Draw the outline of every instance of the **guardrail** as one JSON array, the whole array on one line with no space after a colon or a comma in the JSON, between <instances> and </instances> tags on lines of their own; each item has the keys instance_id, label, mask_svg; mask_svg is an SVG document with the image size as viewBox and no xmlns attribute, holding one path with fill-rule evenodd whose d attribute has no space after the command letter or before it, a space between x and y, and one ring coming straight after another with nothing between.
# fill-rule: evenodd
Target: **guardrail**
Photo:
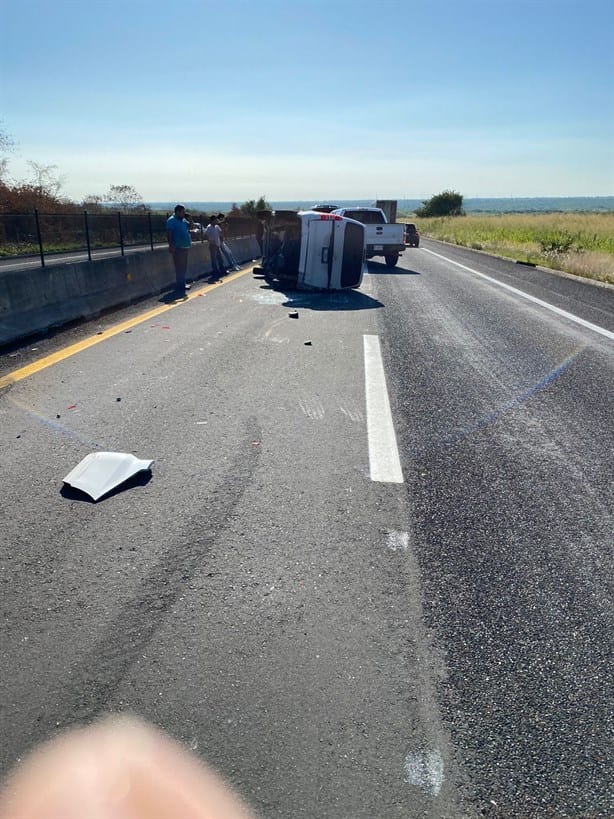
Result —
<instances>
[{"instance_id":1,"label":"guardrail","mask_svg":"<svg viewBox=\"0 0 614 819\"><path fill-rule=\"evenodd\" d=\"M42 213L36 210L25 213L0 213L0 259L15 259L39 256L42 267L53 260L53 255L85 251L90 262L95 251L117 249L118 254L125 255L126 249L132 247L148 247L153 251L157 244L166 243L166 215L147 212L134 214L119 211L106 213L82 211L74 213ZM230 239L253 235L256 229L256 220L246 217L232 217L227 218L225 233L226 238ZM204 214L192 214L193 221L204 226L209 222L209 216ZM205 241L202 232L195 239Z\"/></svg>"}]
</instances>

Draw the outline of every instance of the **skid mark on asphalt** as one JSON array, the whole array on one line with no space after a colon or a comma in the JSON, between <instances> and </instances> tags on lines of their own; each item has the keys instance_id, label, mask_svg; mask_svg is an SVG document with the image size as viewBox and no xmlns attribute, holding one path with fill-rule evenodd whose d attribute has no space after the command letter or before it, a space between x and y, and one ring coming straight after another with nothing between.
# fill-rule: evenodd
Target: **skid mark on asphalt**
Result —
<instances>
[{"instance_id":1,"label":"skid mark on asphalt","mask_svg":"<svg viewBox=\"0 0 614 819\"><path fill-rule=\"evenodd\" d=\"M230 523L234 510L251 484L260 459L261 448L252 446L253 441L262 439L262 432L255 418L247 418L236 454L229 462L225 476L215 489L214 498L185 518L173 538L130 598L118 607L114 617L79 665L72 668L64 690L36 724L34 742L48 737L58 724L66 725L78 722L88 722L107 710L117 689L134 665L138 665L147 646L152 643L163 619L172 616L173 608L196 574L204 570L211 551Z\"/></svg>"},{"instance_id":2,"label":"skid mark on asphalt","mask_svg":"<svg viewBox=\"0 0 614 819\"><path fill-rule=\"evenodd\" d=\"M301 410L306 416L312 420L322 420L325 416L325 409L321 401L316 398L299 399L299 406Z\"/></svg>"},{"instance_id":3,"label":"skid mark on asphalt","mask_svg":"<svg viewBox=\"0 0 614 819\"><path fill-rule=\"evenodd\" d=\"M321 420L325 418L327 409L319 398L301 398L299 401L299 406L302 412L309 418L313 420ZM364 415L362 411L354 407L339 406L337 409L345 418L354 423L360 424L364 424Z\"/></svg>"},{"instance_id":4,"label":"skid mark on asphalt","mask_svg":"<svg viewBox=\"0 0 614 819\"><path fill-rule=\"evenodd\" d=\"M522 406L539 393L547 389L562 376L573 363L580 353L586 348L582 345L542 378L520 394L513 397L506 402L464 429L459 430L442 441L444 445L451 445L475 433L484 427L496 423L504 414L514 411Z\"/></svg>"},{"instance_id":5,"label":"skid mark on asphalt","mask_svg":"<svg viewBox=\"0 0 614 819\"><path fill-rule=\"evenodd\" d=\"M256 340L261 343L271 342L280 344L285 343L289 343L290 338L277 333L277 328L282 324L286 324L288 320L287 315L282 318L277 319L271 323L266 331L256 337Z\"/></svg>"},{"instance_id":6,"label":"skid mark on asphalt","mask_svg":"<svg viewBox=\"0 0 614 819\"><path fill-rule=\"evenodd\" d=\"M339 409L342 414L351 421L355 423L364 423L364 416L363 412L359 409L340 406Z\"/></svg>"}]
</instances>

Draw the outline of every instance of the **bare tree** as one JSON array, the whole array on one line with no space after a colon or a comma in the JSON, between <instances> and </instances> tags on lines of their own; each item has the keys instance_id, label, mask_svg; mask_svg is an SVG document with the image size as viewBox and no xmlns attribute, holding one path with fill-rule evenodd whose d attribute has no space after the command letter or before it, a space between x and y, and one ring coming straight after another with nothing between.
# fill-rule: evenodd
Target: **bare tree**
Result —
<instances>
[{"instance_id":1,"label":"bare tree","mask_svg":"<svg viewBox=\"0 0 614 819\"><path fill-rule=\"evenodd\" d=\"M66 177L56 175L57 165L47 165L29 160L27 163L31 168L33 173L32 185L40 191L40 193L53 197L58 197L61 189L65 183Z\"/></svg>"},{"instance_id":2,"label":"bare tree","mask_svg":"<svg viewBox=\"0 0 614 819\"><path fill-rule=\"evenodd\" d=\"M112 185L104 196L104 201L119 205L122 210L148 210L147 206L145 205L141 196L132 185Z\"/></svg>"},{"instance_id":3,"label":"bare tree","mask_svg":"<svg viewBox=\"0 0 614 819\"><path fill-rule=\"evenodd\" d=\"M0 181L5 181L5 178L8 172L8 167L9 157L4 155L13 152L16 147L16 143L9 134L0 127Z\"/></svg>"}]
</instances>

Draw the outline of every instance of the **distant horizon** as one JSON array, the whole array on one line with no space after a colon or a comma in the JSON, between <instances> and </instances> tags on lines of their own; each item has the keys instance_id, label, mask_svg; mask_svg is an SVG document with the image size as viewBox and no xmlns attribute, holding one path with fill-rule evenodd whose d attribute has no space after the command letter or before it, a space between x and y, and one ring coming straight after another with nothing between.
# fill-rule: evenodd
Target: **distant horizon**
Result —
<instances>
[{"instance_id":1,"label":"distant horizon","mask_svg":"<svg viewBox=\"0 0 614 819\"><path fill-rule=\"evenodd\" d=\"M516 205L512 210L517 212L569 211L614 211L614 194L601 196L551 196L537 197L533 196L519 197L463 197L463 209L471 212L478 211L505 212L505 206ZM343 208L349 205L371 206L375 200L371 198L353 199L322 198L318 200L311 199L265 200L273 208L306 209L318 203L327 204L336 204ZM181 200L189 210L228 212L235 204L240 207L244 202L230 200ZM431 197L397 199L397 209L403 210L419 207ZM161 210L172 210L177 202L173 200L145 201L149 208Z\"/></svg>"}]
</instances>

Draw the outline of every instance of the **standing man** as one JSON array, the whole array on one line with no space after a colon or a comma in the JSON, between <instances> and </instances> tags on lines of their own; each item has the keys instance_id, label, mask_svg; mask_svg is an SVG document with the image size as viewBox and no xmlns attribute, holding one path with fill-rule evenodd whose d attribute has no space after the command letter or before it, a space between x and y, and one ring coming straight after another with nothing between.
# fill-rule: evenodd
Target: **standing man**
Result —
<instances>
[{"instance_id":1,"label":"standing man","mask_svg":"<svg viewBox=\"0 0 614 819\"><path fill-rule=\"evenodd\" d=\"M222 232L217 222L217 217L212 215L205 231L205 236L208 240L211 259L212 269L214 276L219 277L223 276L225 272L222 256L221 257Z\"/></svg>"},{"instance_id":2,"label":"standing man","mask_svg":"<svg viewBox=\"0 0 614 819\"><path fill-rule=\"evenodd\" d=\"M169 247L169 251L173 257L176 276L176 285L175 292L178 297L187 297L186 275L189 249L192 242L189 230L191 224L186 217L186 210L184 204L177 204L174 209L174 215L167 220L167 236Z\"/></svg>"}]
</instances>

